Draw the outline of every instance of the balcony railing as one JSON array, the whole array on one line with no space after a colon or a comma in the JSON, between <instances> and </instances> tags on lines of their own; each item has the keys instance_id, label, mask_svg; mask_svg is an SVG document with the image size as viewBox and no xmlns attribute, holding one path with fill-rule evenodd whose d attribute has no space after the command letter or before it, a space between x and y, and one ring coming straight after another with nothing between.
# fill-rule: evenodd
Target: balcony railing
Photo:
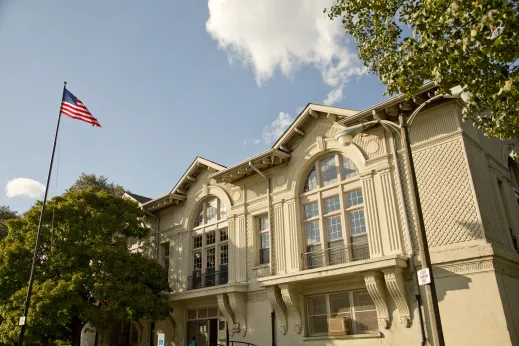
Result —
<instances>
[{"instance_id":1,"label":"balcony railing","mask_svg":"<svg viewBox=\"0 0 519 346\"><path fill-rule=\"evenodd\" d=\"M323 267L327 266L347 263L362 260L369 259L369 249L367 241L360 243L355 243L345 246L328 248L324 250L315 251L302 254L303 266L303 270Z\"/></svg>"},{"instance_id":2,"label":"balcony railing","mask_svg":"<svg viewBox=\"0 0 519 346\"><path fill-rule=\"evenodd\" d=\"M193 272L194 276L189 276L188 281L188 289L191 290L220 285L226 284L228 281L228 268L223 269L223 268L219 271L215 271L203 273L197 272Z\"/></svg>"}]
</instances>

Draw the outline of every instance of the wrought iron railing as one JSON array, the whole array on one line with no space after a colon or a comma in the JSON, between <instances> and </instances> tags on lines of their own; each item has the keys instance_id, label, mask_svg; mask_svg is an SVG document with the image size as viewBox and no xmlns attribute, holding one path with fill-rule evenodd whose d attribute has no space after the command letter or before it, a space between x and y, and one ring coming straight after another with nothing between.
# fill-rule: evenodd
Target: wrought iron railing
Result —
<instances>
[{"instance_id":1,"label":"wrought iron railing","mask_svg":"<svg viewBox=\"0 0 519 346\"><path fill-rule=\"evenodd\" d=\"M339 247L331 247L324 250L309 252L302 254L303 269L312 269L331 265L342 264L362 260L369 259L369 249L367 241L360 243L355 243Z\"/></svg>"},{"instance_id":2,"label":"wrought iron railing","mask_svg":"<svg viewBox=\"0 0 519 346\"><path fill-rule=\"evenodd\" d=\"M194 276L189 276L188 281L188 289L191 290L220 285L227 284L228 280L228 269L226 268L219 271L205 272L207 273L193 272Z\"/></svg>"}]
</instances>

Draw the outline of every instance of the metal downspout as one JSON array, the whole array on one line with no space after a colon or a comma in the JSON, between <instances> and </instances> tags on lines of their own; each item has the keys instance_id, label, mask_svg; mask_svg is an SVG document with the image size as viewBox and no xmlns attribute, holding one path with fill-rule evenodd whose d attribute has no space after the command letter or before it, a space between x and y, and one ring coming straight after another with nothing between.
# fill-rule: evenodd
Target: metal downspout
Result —
<instances>
[{"instance_id":1,"label":"metal downspout","mask_svg":"<svg viewBox=\"0 0 519 346\"><path fill-rule=\"evenodd\" d=\"M270 275L274 275L274 271L272 265L272 260L273 256L272 252L273 244L272 230L271 209L271 203L270 182L270 178L266 176L266 175L253 165L252 161L249 161L249 166L261 176L266 179L267 185L267 197L268 213L267 218L268 216L269 228L269 239L270 243L269 252L269 261Z\"/></svg>"}]
</instances>

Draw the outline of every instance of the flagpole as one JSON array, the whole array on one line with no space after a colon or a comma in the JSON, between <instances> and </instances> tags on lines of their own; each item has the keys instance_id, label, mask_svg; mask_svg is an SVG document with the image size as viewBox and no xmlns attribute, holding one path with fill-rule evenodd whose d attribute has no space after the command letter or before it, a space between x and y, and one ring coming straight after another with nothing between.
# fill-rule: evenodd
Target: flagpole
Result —
<instances>
[{"instance_id":1,"label":"flagpole","mask_svg":"<svg viewBox=\"0 0 519 346\"><path fill-rule=\"evenodd\" d=\"M50 163L47 180L46 188L42 207L40 217L36 240L34 251L32 264L28 286L27 296L24 305L24 311L23 316L20 320L21 328L19 338L18 346L22 346L26 327L27 319L30 303L34 278L35 266L36 265L38 249L40 241L42 227L45 211L48 193L52 170L54 158L60 123L61 115L61 103L58 117L51 158ZM62 97L62 101L64 100L67 82L65 80L64 84Z\"/></svg>"}]
</instances>

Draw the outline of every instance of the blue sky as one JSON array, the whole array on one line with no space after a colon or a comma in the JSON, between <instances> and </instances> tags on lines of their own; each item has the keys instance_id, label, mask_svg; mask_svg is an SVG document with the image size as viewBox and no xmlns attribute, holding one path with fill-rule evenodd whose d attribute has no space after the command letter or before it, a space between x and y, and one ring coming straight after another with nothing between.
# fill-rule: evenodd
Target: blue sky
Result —
<instances>
[{"instance_id":1,"label":"blue sky","mask_svg":"<svg viewBox=\"0 0 519 346\"><path fill-rule=\"evenodd\" d=\"M269 148L270 142L307 103L326 103L350 109L364 109L382 100L383 89L376 77L365 75L351 45L341 33L340 27L323 17L322 11L328 0L256 0L252 2L233 0L75 1L28 1L0 0L0 114L1 124L0 147L0 205L8 205L21 212L26 211L41 194L38 183L11 185L7 191L7 183L16 178L26 178L45 184L63 82L67 80L69 90L82 100L102 125L101 130L63 116L50 195L60 194L83 172L100 174L136 193L152 197L168 192L196 156L201 156L224 165L230 165Z\"/></svg>"}]
</instances>

